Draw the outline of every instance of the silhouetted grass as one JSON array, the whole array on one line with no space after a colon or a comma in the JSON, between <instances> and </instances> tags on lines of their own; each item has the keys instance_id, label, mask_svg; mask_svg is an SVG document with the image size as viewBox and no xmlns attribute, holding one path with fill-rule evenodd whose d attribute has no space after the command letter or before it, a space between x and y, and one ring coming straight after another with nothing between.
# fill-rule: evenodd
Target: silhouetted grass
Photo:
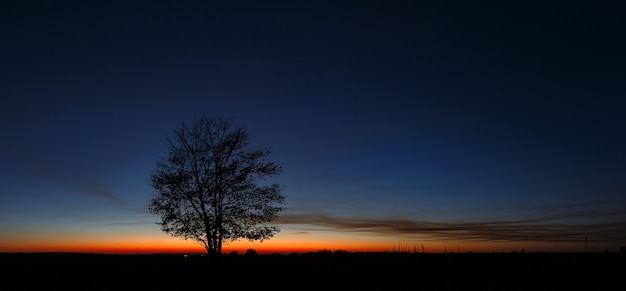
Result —
<instances>
[{"instance_id":1,"label":"silhouetted grass","mask_svg":"<svg viewBox=\"0 0 626 291\"><path fill-rule=\"evenodd\" d=\"M578 290L625 290L626 286L624 279L626 255L617 253L449 253L443 254L390 252L378 253L321 252L313 253L278 255L224 255L218 258L212 258L200 255L121 255L89 254L1 253L3 282L5 290L48 289L98 290L123 289L155 290L210 289L225 285L236 289L259 288L286 289L335 288L399 288L415 290L458 290L470 288L486 290L562 290L574 288Z\"/></svg>"}]
</instances>

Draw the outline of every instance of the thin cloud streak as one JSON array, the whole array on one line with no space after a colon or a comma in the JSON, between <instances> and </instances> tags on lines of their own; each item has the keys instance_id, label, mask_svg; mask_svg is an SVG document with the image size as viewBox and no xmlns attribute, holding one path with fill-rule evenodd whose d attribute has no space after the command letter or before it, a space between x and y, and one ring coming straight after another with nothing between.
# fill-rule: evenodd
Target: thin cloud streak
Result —
<instances>
[{"instance_id":1,"label":"thin cloud streak","mask_svg":"<svg viewBox=\"0 0 626 291\"><path fill-rule=\"evenodd\" d=\"M101 227L116 226L125 226L144 225L153 225L156 223L154 222L148 222L142 221L144 222L120 222L108 223L97 225Z\"/></svg>"},{"instance_id":2,"label":"thin cloud streak","mask_svg":"<svg viewBox=\"0 0 626 291\"><path fill-rule=\"evenodd\" d=\"M474 242L575 242L586 236L592 237L594 241L626 241L626 219L623 213L615 212L597 212L595 213L577 213L568 215L564 214L530 219L453 222L444 222L389 218L340 217L316 213L307 213L287 214L280 217L277 222L282 225L309 225L313 227L308 230L366 233L370 235L404 237L408 239L422 239L426 236L430 239L447 241L452 240ZM613 217L615 221L598 223L571 223L561 222L567 219L574 219L583 217L587 218L600 217Z\"/></svg>"}]
</instances>

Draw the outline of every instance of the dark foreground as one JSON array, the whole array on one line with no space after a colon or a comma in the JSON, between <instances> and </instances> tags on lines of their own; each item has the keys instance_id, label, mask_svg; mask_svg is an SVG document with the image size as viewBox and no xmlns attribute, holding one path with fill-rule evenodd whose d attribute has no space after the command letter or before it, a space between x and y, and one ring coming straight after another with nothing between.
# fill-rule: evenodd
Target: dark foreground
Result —
<instances>
[{"instance_id":1,"label":"dark foreground","mask_svg":"<svg viewBox=\"0 0 626 291\"><path fill-rule=\"evenodd\" d=\"M0 254L2 283L1 290L12 290L57 289L64 290L153 290L230 289L234 290L249 289L287 290L320 288L353 290L360 288L394 290L463 290L470 288L478 290L626 290L626 254L612 253L450 253L444 254L392 253L313 253L281 255L233 256L225 255L218 259L197 255L116 255L94 254L48 254L14 253Z\"/></svg>"}]
</instances>

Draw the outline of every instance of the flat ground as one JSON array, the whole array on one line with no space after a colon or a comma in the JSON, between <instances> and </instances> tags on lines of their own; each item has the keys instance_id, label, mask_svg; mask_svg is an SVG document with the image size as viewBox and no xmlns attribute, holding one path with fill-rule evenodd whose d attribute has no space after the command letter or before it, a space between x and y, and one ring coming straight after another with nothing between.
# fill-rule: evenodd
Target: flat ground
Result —
<instances>
[{"instance_id":1,"label":"flat ground","mask_svg":"<svg viewBox=\"0 0 626 291\"><path fill-rule=\"evenodd\" d=\"M470 288L483 290L626 290L626 254L614 253L445 253L434 254L422 253L313 253L278 255L236 256L224 255L217 259L199 255L129 255L12 253L0 254L3 290L53 289L74 290L166 290L203 289L262 289L282 290L328 288L368 289L461 290Z\"/></svg>"}]
</instances>

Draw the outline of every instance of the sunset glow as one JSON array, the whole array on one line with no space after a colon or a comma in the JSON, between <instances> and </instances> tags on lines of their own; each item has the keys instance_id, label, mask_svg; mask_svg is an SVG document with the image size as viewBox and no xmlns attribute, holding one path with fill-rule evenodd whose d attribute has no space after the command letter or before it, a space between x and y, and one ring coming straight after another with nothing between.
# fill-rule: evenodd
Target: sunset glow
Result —
<instances>
[{"instance_id":1,"label":"sunset glow","mask_svg":"<svg viewBox=\"0 0 626 291\"><path fill-rule=\"evenodd\" d=\"M360 235L325 235L280 233L275 238L262 242L241 241L224 244L222 254L228 254L233 251L243 254L249 249L253 249L261 254L330 251L367 252L423 252L427 253L486 252L567 252L602 251L607 247L606 243L590 241L585 242L583 237L579 242L561 243L529 242L495 242L431 241L426 240L422 241L395 240L385 237L374 238ZM169 237L157 233L151 237L128 236L121 238L106 236L89 236L81 238L77 237L70 241L64 240L58 237L16 237L9 239L0 239L0 252L76 252L126 254L161 253L206 253L205 249L195 242Z\"/></svg>"},{"instance_id":2,"label":"sunset glow","mask_svg":"<svg viewBox=\"0 0 626 291\"><path fill-rule=\"evenodd\" d=\"M369 252L626 252L626 106L624 9L588 3L516 2L366 1L246 2L220 1L127 3L84 1L4 1L0 91L0 252L177 253L205 253L199 243L174 237L161 229L161 218L177 217L178 203L151 203L161 188L150 179L168 153L173 130L199 116L224 117L249 134L249 142L240 148L267 149L267 161L280 168L276 176L224 179L223 174L248 172L233 170L230 157L216 158L224 150L196 150L201 156L180 163L194 169L195 175L182 175L179 169L160 181L195 181L195 192L187 185L173 187L173 193L208 194L190 209L199 216L193 221L235 221L221 218L222 212L214 210L215 220L206 219L206 205L219 209L216 193L239 193L243 184L279 185L284 209L253 222L267 222L268 234L277 226L281 230L268 240L224 242L222 254L253 249L263 254L328 251ZM228 170L207 170L204 179L197 172L197 161L228 161ZM201 226L197 233L223 229L233 236L246 233L235 227ZM255 217L241 214L239 209L263 209L256 200L237 209L236 219ZM207 142L192 142L180 156L185 158L188 148L207 149ZM221 181L241 183L234 187L222 187ZM161 205L164 212L154 212L154 204ZM189 224L177 224L186 231Z\"/></svg>"}]
</instances>

